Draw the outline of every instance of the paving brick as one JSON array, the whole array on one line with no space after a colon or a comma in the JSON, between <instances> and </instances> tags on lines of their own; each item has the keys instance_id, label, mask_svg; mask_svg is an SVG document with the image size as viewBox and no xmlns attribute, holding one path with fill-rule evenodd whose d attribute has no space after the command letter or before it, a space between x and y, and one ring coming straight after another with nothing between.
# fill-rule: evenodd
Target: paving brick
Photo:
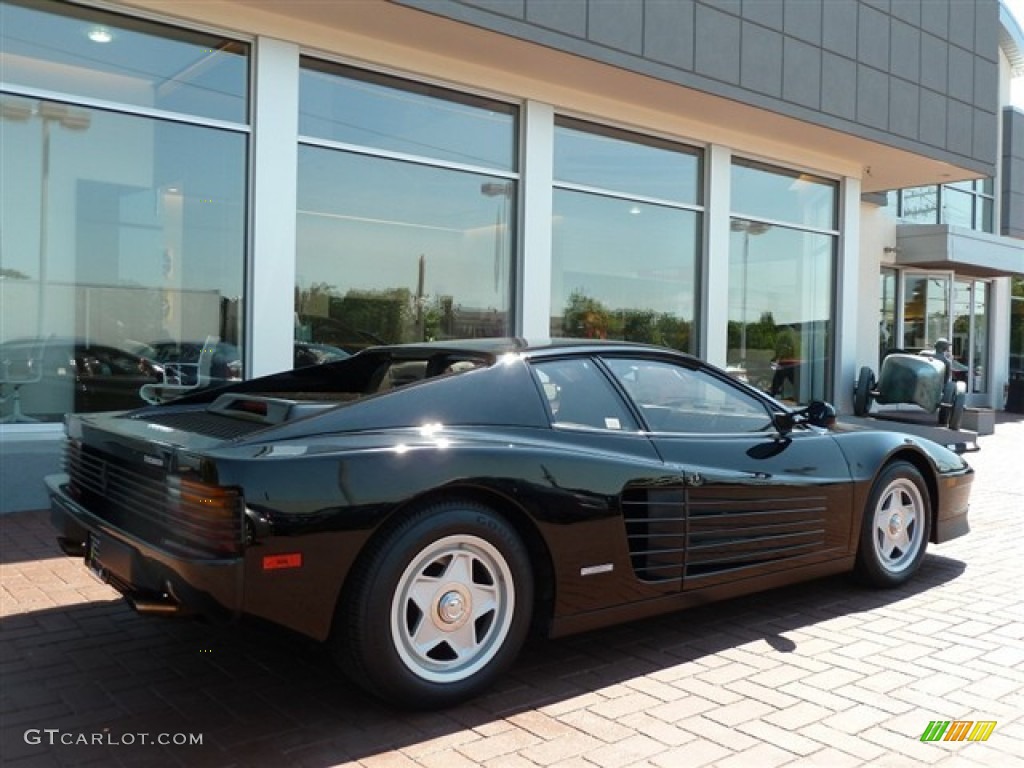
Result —
<instances>
[{"instance_id":1,"label":"paving brick","mask_svg":"<svg viewBox=\"0 0 1024 768\"><path fill-rule=\"evenodd\" d=\"M733 751L714 742L699 739L690 744L664 752L651 758L650 762L662 768L679 768L683 766L690 768L699 768L722 760L734 754Z\"/></svg>"},{"instance_id":2,"label":"paving brick","mask_svg":"<svg viewBox=\"0 0 1024 768\"><path fill-rule=\"evenodd\" d=\"M520 753L523 757L540 766L549 766L562 763L571 758L575 758L592 751L602 745L601 741L584 733L573 733L554 738L524 749Z\"/></svg>"},{"instance_id":3,"label":"paving brick","mask_svg":"<svg viewBox=\"0 0 1024 768\"><path fill-rule=\"evenodd\" d=\"M666 747L674 747L693 741L697 738L690 732L655 717L646 712L637 712L619 719L620 724L632 729L638 733L643 734L659 742Z\"/></svg>"},{"instance_id":4,"label":"paving brick","mask_svg":"<svg viewBox=\"0 0 1024 768\"><path fill-rule=\"evenodd\" d=\"M805 757L818 752L822 749L823 744L801 736L799 732L782 728L772 724L765 720L753 720L737 725L737 729L763 743L771 744L788 752Z\"/></svg>"},{"instance_id":5,"label":"paving brick","mask_svg":"<svg viewBox=\"0 0 1024 768\"><path fill-rule=\"evenodd\" d=\"M644 735L638 734L609 745L604 745L583 755L585 759L603 768L622 768L626 766L632 766L643 760L659 754L663 751L664 745L659 742Z\"/></svg>"},{"instance_id":6,"label":"paving brick","mask_svg":"<svg viewBox=\"0 0 1024 768\"><path fill-rule=\"evenodd\" d=\"M794 758L794 753L779 748L771 744L761 743L749 749L716 762L716 768L749 768L749 766L757 766L757 768L774 768L791 762Z\"/></svg>"},{"instance_id":7,"label":"paving brick","mask_svg":"<svg viewBox=\"0 0 1024 768\"><path fill-rule=\"evenodd\" d=\"M820 706L807 701L801 701L791 707L765 716L764 720L781 728L791 731L796 731L811 723L817 722L835 714L833 709Z\"/></svg>"},{"instance_id":8,"label":"paving brick","mask_svg":"<svg viewBox=\"0 0 1024 768\"><path fill-rule=\"evenodd\" d=\"M727 689L746 698L762 702L769 705L774 709L784 709L792 706L797 703L797 699L781 692L755 683L750 680L739 680L728 684Z\"/></svg>"}]
</instances>

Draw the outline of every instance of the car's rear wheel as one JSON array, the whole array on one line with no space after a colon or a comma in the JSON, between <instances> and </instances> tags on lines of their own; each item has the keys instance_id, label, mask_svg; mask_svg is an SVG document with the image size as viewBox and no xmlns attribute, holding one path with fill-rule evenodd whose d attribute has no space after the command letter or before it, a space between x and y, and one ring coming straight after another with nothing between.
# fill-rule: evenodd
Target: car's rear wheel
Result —
<instances>
[{"instance_id":1,"label":"car's rear wheel","mask_svg":"<svg viewBox=\"0 0 1024 768\"><path fill-rule=\"evenodd\" d=\"M856 563L856 574L866 582L877 587L893 587L904 583L917 571L924 557L930 530L930 504L927 486L919 471L907 461L896 461L885 467L875 482L864 513Z\"/></svg>"},{"instance_id":2,"label":"car's rear wheel","mask_svg":"<svg viewBox=\"0 0 1024 768\"><path fill-rule=\"evenodd\" d=\"M873 395L872 394L875 387L875 377L873 372L869 367L865 366L860 369L854 399L854 414L860 417L867 415L870 409Z\"/></svg>"},{"instance_id":3,"label":"car's rear wheel","mask_svg":"<svg viewBox=\"0 0 1024 768\"><path fill-rule=\"evenodd\" d=\"M527 633L532 611L533 583L528 552L516 531L502 517L478 503L452 500L429 505L402 519L392 531L373 546L356 572L336 620L338 660L354 680L371 693L402 707L427 708L451 706L484 690L515 658Z\"/></svg>"}]
</instances>

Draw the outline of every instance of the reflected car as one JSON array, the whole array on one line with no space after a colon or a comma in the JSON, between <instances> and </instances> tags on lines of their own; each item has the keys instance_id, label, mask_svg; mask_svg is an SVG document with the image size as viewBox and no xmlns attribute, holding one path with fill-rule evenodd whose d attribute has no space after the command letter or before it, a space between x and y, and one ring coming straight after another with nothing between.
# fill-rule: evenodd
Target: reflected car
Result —
<instances>
[{"instance_id":1,"label":"reflected car","mask_svg":"<svg viewBox=\"0 0 1024 768\"><path fill-rule=\"evenodd\" d=\"M0 344L0 401L6 413L3 418L9 421L31 420L60 421L67 412L124 410L136 408L145 404L139 393L142 386L163 380L163 366L130 350L81 338L65 337L50 337L45 339L17 339Z\"/></svg>"},{"instance_id":2,"label":"reflected car","mask_svg":"<svg viewBox=\"0 0 1024 768\"><path fill-rule=\"evenodd\" d=\"M370 348L341 360L258 378L121 415L77 415L67 422L67 472L47 478L60 545L117 589L142 613L228 619L258 617L327 643L342 668L364 689L400 707L451 706L485 690L509 667L529 633L561 636L850 570L877 588L903 586L920 568L927 546L965 535L973 471L961 456L923 438L837 424L833 407L821 402L796 410L688 355L657 347L601 341L493 339Z\"/></svg>"},{"instance_id":3,"label":"reflected car","mask_svg":"<svg viewBox=\"0 0 1024 768\"><path fill-rule=\"evenodd\" d=\"M213 386L240 380L243 373L240 350L233 344L217 341L210 352L209 372L200 372L201 361L205 345L204 341L186 341L162 340L149 343L150 354L155 361L164 367L169 383L182 386L208 385Z\"/></svg>"}]
</instances>

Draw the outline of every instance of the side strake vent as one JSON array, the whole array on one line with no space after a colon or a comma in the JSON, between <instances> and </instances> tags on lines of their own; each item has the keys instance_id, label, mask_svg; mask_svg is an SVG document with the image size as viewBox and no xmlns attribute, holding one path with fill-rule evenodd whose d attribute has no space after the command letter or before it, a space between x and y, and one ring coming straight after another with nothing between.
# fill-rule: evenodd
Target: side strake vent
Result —
<instances>
[{"instance_id":1,"label":"side strake vent","mask_svg":"<svg viewBox=\"0 0 1024 768\"><path fill-rule=\"evenodd\" d=\"M744 568L749 568L820 552L825 548L825 524L826 502L825 497L807 496L796 498L714 498L702 493L698 499L690 495L686 555L686 574L688 578Z\"/></svg>"},{"instance_id":2,"label":"side strake vent","mask_svg":"<svg viewBox=\"0 0 1024 768\"><path fill-rule=\"evenodd\" d=\"M623 507L629 551L634 572L638 579L647 582L659 582L678 581L682 579L685 547L685 489L664 489L630 488L623 494Z\"/></svg>"},{"instance_id":3,"label":"side strake vent","mask_svg":"<svg viewBox=\"0 0 1024 768\"><path fill-rule=\"evenodd\" d=\"M623 493L622 506L631 563L637 579L650 583L691 580L755 569L825 551L826 498L810 495L797 498L761 497L754 493L702 490L698 494L681 487L630 487Z\"/></svg>"}]
</instances>

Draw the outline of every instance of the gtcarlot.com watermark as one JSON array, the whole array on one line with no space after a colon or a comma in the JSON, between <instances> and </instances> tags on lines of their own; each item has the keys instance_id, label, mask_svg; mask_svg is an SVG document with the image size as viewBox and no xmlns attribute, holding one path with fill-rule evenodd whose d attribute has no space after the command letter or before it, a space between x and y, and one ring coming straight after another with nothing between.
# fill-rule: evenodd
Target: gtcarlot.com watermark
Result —
<instances>
[{"instance_id":1,"label":"gtcarlot.com watermark","mask_svg":"<svg viewBox=\"0 0 1024 768\"><path fill-rule=\"evenodd\" d=\"M60 729L46 728L44 729L27 729L23 736L25 743L30 745L65 746L126 746L147 745L170 746L201 746L203 742L203 733L161 733L139 732L114 733L107 729L92 733L65 731Z\"/></svg>"}]
</instances>

